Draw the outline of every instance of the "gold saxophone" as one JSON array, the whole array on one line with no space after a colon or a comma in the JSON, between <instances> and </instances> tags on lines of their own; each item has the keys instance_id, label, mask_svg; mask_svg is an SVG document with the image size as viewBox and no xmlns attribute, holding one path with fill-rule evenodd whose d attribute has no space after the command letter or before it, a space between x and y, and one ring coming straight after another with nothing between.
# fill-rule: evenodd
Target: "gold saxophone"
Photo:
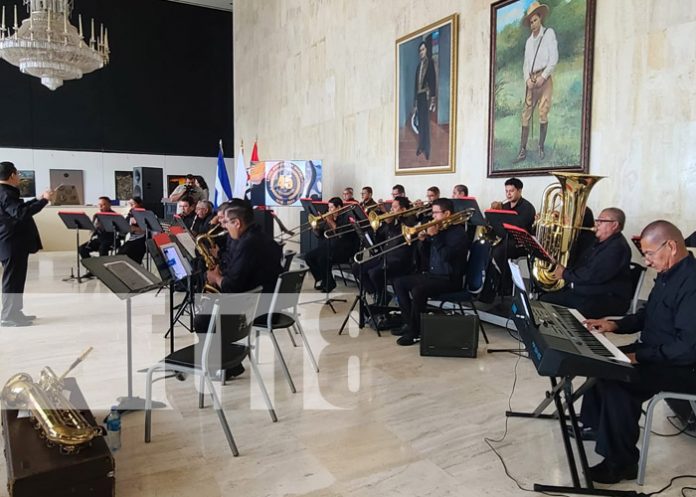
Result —
<instances>
[{"instance_id":1,"label":"gold saxophone","mask_svg":"<svg viewBox=\"0 0 696 497\"><path fill-rule=\"evenodd\" d=\"M197 250L203 258L207 270L212 270L217 267L219 262L216 257L212 254L212 248L215 243L215 238L225 236L228 232L219 224L217 224L207 232L196 237L195 244ZM206 281L204 288L204 293L220 293L220 289Z\"/></svg>"},{"instance_id":2,"label":"gold saxophone","mask_svg":"<svg viewBox=\"0 0 696 497\"><path fill-rule=\"evenodd\" d=\"M537 223L536 235L539 242L554 259L566 268L579 233L582 229L592 229L582 227L585 210L590 192L594 185L604 177L577 173L551 172L558 180L558 184L551 184L544 191L541 209ZM565 284L565 280L555 278L554 273L556 264L535 259L532 269L532 275L544 291L550 292L562 289Z\"/></svg>"},{"instance_id":3,"label":"gold saxophone","mask_svg":"<svg viewBox=\"0 0 696 497\"><path fill-rule=\"evenodd\" d=\"M1 396L5 408L29 410L37 428L49 447L57 444L65 454L74 454L96 437L103 436L104 432L103 427L91 425L80 412L61 394L64 388L63 379L91 350L91 346L86 352L81 355L62 376L58 377L48 366L41 371L39 382L34 382L31 376L25 373L15 374L8 380L3 389Z\"/></svg>"}]
</instances>

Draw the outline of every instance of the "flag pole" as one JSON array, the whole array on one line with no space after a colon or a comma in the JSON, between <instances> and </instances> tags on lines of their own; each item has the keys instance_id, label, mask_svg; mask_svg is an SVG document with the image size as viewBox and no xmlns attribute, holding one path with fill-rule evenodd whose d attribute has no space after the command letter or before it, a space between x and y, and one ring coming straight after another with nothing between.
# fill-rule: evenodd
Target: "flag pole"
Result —
<instances>
[{"instance_id":1,"label":"flag pole","mask_svg":"<svg viewBox=\"0 0 696 497\"><path fill-rule=\"evenodd\" d=\"M219 140L219 145L220 151L222 151L223 153L223 157L224 155L223 145L222 143L222 139Z\"/></svg>"}]
</instances>

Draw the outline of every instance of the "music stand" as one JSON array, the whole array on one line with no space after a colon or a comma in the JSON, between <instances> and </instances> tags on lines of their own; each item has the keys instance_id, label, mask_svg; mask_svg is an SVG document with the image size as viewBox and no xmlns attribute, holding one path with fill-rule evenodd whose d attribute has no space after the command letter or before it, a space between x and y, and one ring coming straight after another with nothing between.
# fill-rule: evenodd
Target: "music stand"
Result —
<instances>
[{"instance_id":1,"label":"music stand","mask_svg":"<svg viewBox=\"0 0 696 497\"><path fill-rule=\"evenodd\" d=\"M517 246L524 249L530 255L537 259L539 259L549 263L553 263L555 262L553 258L539 242L537 239L522 228L504 222L501 227L511 236Z\"/></svg>"},{"instance_id":2,"label":"music stand","mask_svg":"<svg viewBox=\"0 0 696 497\"><path fill-rule=\"evenodd\" d=\"M315 207L313 203L313 200L309 198L301 198L300 201L301 205L307 214L318 215L319 213L317 209Z\"/></svg>"},{"instance_id":3,"label":"music stand","mask_svg":"<svg viewBox=\"0 0 696 497\"><path fill-rule=\"evenodd\" d=\"M143 208L133 208L131 212L138 225L145 233L145 239L147 240L151 238L151 233L153 232L162 233L164 230L157 217L154 212ZM146 262L146 268L150 271L150 259L148 258Z\"/></svg>"},{"instance_id":4,"label":"music stand","mask_svg":"<svg viewBox=\"0 0 696 497\"><path fill-rule=\"evenodd\" d=\"M144 410L145 404L145 399L133 396L132 349L132 314L131 299L135 296L162 287L162 282L129 257L125 255L113 255L86 259L82 261L86 268L119 298L126 301L127 351L127 375L128 385L127 396L118 398L118 412L123 413ZM162 402L157 407L166 407Z\"/></svg>"},{"instance_id":5,"label":"music stand","mask_svg":"<svg viewBox=\"0 0 696 497\"><path fill-rule=\"evenodd\" d=\"M67 229L74 229L76 233L76 256L77 276L75 277L71 266L71 276L62 279L62 281L70 281L77 278L78 284L82 282L82 278L80 272L80 259L79 248L80 246L79 231L84 230L94 231L95 228L90 219L83 211L59 211L58 214L65 225Z\"/></svg>"},{"instance_id":6,"label":"music stand","mask_svg":"<svg viewBox=\"0 0 696 497\"><path fill-rule=\"evenodd\" d=\"M510 210L487 209L485 212L485 217L488 223L493 230L500 238L505 239L507 238L508 234L503 225L505 223L513 225L518 215L516 211Z\"/></svg>"},{"instance_id":7,"label":"music stand","mask_svg":"<svg viewBox=\"0 0 696 497\"><path fill-rule=\"evenodd\" d=\"M120 234L124 236L124 237L130 233L130 224L124 217L117 213L113 212L99 212L95 215L101 224L103 231L113 234L113 245L114 255L116 252L118 236Z\"/></svg>"},{"instance_id":8,"label":"music stand","mask_svg":"<svg viewBox=\"0 0 696 497\"><path fill-rule=\"evenodd\" d=\"M640 254L640 255L644 257L644 253L643 253L641 245L641 238L639 235L635 235L631 237L631 241L637 249Z\"/></svg>"},{"instance_id":9,"label":"music stand","mask_svg":"<svg viewBox=\"0 0 696 497\"><path fill-rule=\"evenodd\" d=\"M481 211L475 197L463 197L465 198L453 199L452 200L454 207L454 213L459 212L470 208L475 210L474 211L471 217L468 221L469 224L476 226L484 226L488 224Z\"/></svg>"}]
</instances>

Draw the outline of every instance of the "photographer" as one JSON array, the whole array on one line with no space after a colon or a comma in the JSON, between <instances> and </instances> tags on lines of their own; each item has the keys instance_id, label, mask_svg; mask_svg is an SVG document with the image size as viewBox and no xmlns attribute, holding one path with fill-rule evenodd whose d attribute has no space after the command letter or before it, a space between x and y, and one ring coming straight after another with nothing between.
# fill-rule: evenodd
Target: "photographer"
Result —
<instances>
[{"instance_id":1,"label":"photographer","mask_svg":"<svg viewBox=\"0 0 696 497\"><path fill-rule=\"evenodd\" d=\"M174 202L180 201L183 196L190 197L194 203L200 200L205 200L203 191L195 185L195 176L191 174L187 174L184 185L178 185L169 197L169 201Z\"/></svg>"}]
</instances>

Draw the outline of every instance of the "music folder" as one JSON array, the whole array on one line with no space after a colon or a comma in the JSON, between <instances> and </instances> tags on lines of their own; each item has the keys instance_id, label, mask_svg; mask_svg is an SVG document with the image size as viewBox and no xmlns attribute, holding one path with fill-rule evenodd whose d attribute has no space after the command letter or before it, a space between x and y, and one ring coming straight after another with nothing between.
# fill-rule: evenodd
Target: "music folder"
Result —
<instances>
[{"instance_id":1,"label":"music folder","mask_svg":"<svg viewBox=\"0 0 696 497\"><path fill-rule=\"evenodd\" d=\"M485 217L488 223L499 238L505 238L508 234L503 225L504 223L513 224L518 215L516 211L512 210L487 209L485 212Z\"/></svg>"},{"instance_id":2,"label":"music folder","mask_svg":"<svg viewBox=\"0 0 696 497\"><path fill-rule=\"evenodd\" d=\"M481 211L475 197L463 197L465 198L452 199L454 206L454 212L460 212L470 208L475 210L469 220L468 223L475 226L484 226L488 224Z\"/></svg>"},{"instance_id":3,"label":"music folder","mask_svg":"<svg viewBox=\"0 0 696 497\"><path fill-rule=\"evenodd\" d=\"M58 214L67 229L88 230L92 231L95 229L89 217L82 211L59 211Z\"/></svg>"},{"instance_id":4,"label":"music folder","mask_svg":"<svg viewBox=\"0 0 696 497\"><path fill-rule=\"evenodd\" d=\"M551 256L535 237L522 228L505 223L503 223L503 227L518 247L523 248L531 255L537 259L543 260L546 262L553 263L555 262Z\"/></svg>"}]
</instances>

